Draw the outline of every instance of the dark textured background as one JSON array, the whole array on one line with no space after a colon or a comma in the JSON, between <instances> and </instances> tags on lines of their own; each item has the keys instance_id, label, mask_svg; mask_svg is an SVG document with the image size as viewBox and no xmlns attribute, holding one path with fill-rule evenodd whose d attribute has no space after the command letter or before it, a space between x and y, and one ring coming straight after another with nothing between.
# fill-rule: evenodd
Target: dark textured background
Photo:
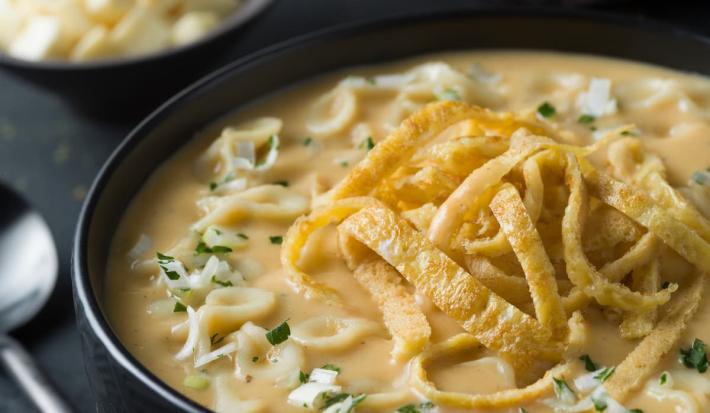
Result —
<instances>
[{"instance_id":1,"label":"dark textured background","mask_svg":"<svg viewBox=\"0 0 710 413\"><path fill-rule=\"evenodd\" d=\"M37 319L12 334L26 344L41 366L81 412L96 411L83 368L79 338L74 321L69 268L69 260L74 227L83 197L93 178L106 157L139 119L117 121L99 120L75 112L60 99L0 72L0 180L8 182L26 196L48 220L58 245L61 269L58 285L48 305ZM276 0L272 7L256 20L230 49L222 63L269 45L304 33L335 24L398 13L447 9L459 7L554 3L580 6L635 16L642 15L672 23L710 36L710 1L610 1L597 2L593 0L539 1L510 1L340 0ZM4 373L0 370L0 412L34 412L33 408ZM206 73L221 64L203 68Z\"/></svg>"}]
</instances>

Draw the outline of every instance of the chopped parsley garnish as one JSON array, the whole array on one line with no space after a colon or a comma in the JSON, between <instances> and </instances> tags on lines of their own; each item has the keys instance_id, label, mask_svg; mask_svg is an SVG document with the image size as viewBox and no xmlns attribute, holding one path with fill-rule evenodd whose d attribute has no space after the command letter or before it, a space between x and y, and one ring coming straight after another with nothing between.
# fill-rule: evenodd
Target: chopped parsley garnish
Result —
<instances>
[{"instance_id":1,"label":"chopped parsley garnish","mask_svg":"<svg viewBox=\"0 0 710 413\"><path fill-rule=\"evenodd\" d=\"M441 92L436 94L437 99L441 101L457 101L462 100L462 98L459 92L452 88L447 88Z\"/></svg>"},{"instance_id":2,"label":"chopped parsley garnish","mask_svg":"<svg viewBox=\"0 0 710 413\"><path fill-rule=\"evenodd\" d=\"M549 102L545 101L537 108L537 113L541 115L541 116L545 118L549 118L555 115L556 114L556 110L554 106L552 106Z\"/></svg>"},{"instance_id":3,"label":"chopped parsley garnish","mask_svg":"<svg viewBox=\"0 0 710 413\"><path fill-rule=\"evenodd\" d=\"M374 148L375 146L375 144L371 136L368 136L366 139L361 142L359 146L360 148L364 148L368 151Z\"/></svg>"},{"instance_id":4,"label":"chopped parsley garnish","mask_svg":"<svg viewBox=\"0 0 710 413\"><path fill-rule=\"evenodd\" d=\"M306 137L303 142L304 147L305 146L309 146L314 142L312 137Z\"/></svg>"},{"instance_id":5,"label":"chopped parsley garnish","mask_svg":"<svg viewBox=\"0 0 710 413\"><path fill-rule=\"evenodd\" d=\"M557 398L564 401L568 401L576 396L574 392L563 379L558 379L560 378L553 377L554 385L554 392Z\"/></svg>"},{"instance_id":6,"label":"chopped parsley garnish","mask_svg":"<svg viewBox=\"0 0 710 413\"><path fill-rule=\"evenodd\" d=\"M350 164L346 161L341 161L340 164L341 167L348 167L349 165Z\"/></svg>"},{"instance_id":7,"label":"chopped parsley garnish","mask_svg":"<svg viewBox=\"0 0 710 413\"><path fill-rule=\"evenodd\" d=\"M334 371L338 373L342 372L340 371L342 370L338 367L332 364L329 363L324 365L320 368L322 369Z\"/></svg>"},{"instance_id":8,"label":"chopped parsley garnish","mask_svg":"<svg viewBox=\"0 0 710 413\"><path fill-rule=\"evenodd\" d=\"M613 374L615 370L615 367L605 367L598 373L593 377L601 382L604 382L610 378Z\"/></svg>"},{"instance_id":9,"label":"chopped parsley garnish","mask_svg":"<svg viewBox=\"0 0 710 413\"><path fill-rule=\"evenodd\" d=\"M254 356L253 358L252 356L252 362L255 363L259 361L259 357L258 356Z\"/></svg>"},{"instance_id":10,"label":"chopped parsley garnish","mask_svg":"<svg viewBox=\"0 0 710 413\"><path fill-rule=\"evenodd\" d=\"M659 384L661 385L665 385L667 382L668 377L668 373L667 372L663 372L660 377L659 380Z\"/></svg>"},{"instance_id":11,"label":"chopped parsley garnish","mask_svg":"<svg viewBox=\"0 0 710 413\"><path fill-rule=\"evenodd\" d=\"M629 412L630 413L643 413L645 412L641 409L635 408L634 409L630 409Z\"/></svg>"},{"instance_id":12,"label":"chopped parsley garnish","mask_svg":"<svg viewBox=\"0 0 710 413\"><path fill-rule=\"evenodd\" d=\"M607 401L603 398L597 398L592 395L591 399L593 403L595 410L599 412L605 411L608 406Z\"/></svg>"},{"instance_id":13,"label":"chopped parsley garnish","mask_svg":"<svg viewBox=\"0 0 710 413\"><path fill-rule=\"evenodd\" d=\"M287 340L291 333L290 328L286 320L283 323L266 333L265 335L268 341L274 346L279 344Z\"/></svg>"},{"instance_id":14,"label":"chopped parsley garnish","mask_svg":"<svg viewBox=\"0 0 710 413\"><path fill-rule=\"evenodd\" d=\"M688 368L695 369L700 373L706 372L708 368L708 361L706 353L705 343L701 339L696 338L693 343L691 348L680 350L679 361Z\"/></svg>"},{"instance_id":15,"label":"chopped parsley garnish","mask_svg":"<svg viewBox=\"0 0 710 413\"><path fill-rule=\"evenodd\" d=\"M211 282L219 285L223 287L232 287L233 285L234 284L230 281L222 281L218 279L217 279L215 275L213 275L211 279Z\"/></svg>"},{"instance_id":16,"label":"chopped parsley garnish","mask_svg":"<svg viewBox=\"0 0 710 413\"><path fill-rule=\"evenodd\" d=\"M341 402L345 400L349 397L352 397L352 402L348 410L343 411L340 413L350 413L354 407L362 402L366 398L366 394L353 395L346 393L328 392L321 395L322 402L321 409L324 410L333 405Z\"/></svg>"},{"instance_id":17,"label":"chopped parsley garnish","mask_svg":"<svg viewBox=\"0 0 710 413\"><path fill-rule=\"evenodd\" d=\"M402 413L421 413L426 412L434 408L434 404L430 401L426 401L417 405L413 404L409 404L399 407L395 412Z\"/></svg>"},{"instance_id":18,"label":"chopped parsley garnish","mask_svg":"<svg viewBox=\"0 0 710 413\"><path fill-rule=\"evenodd\" d=\"M175 258L161 253L156 251L156 255L158 259L158 263L160 267L165 273L167 277L171 280L176 280L180 279L180 275L175 271L169 270L165 265L175 262Z\"/></svg>"},{"instance_id":19,"label":"chopped parsley garnish","mask_svg":"<svg viewBox=\"0 0 710 413\"><path fill-rule=\"evenodd\" d=\"M585 369L589 372L592 372L598 370L597 366L592 360L588 354L583 355L578 358L583 361L585 365Z\"/></svg>"},{"instance_id":20,"label":"chopped parsley garnish","mask_svg":"<svg viewBox=\"0 0 710 413\"><path fill-rule=\"evenodd\" d=\"M304 384L308 382L309 381L310 375L301 371L299 371L299 379L300 383Z\"/></svg>"},{"instance_id":21,"label":"chopped parsley garnish","mask_svg":"<svg viewBox=\"0 0 710 413\"><path fill-rule=\"evenodd\" d=\"M204 242L200 241L195 249L195 255L206 254L214 253L215 254L226 253L234 251L230 247L224 246L216 245L212 247L207 246Z\"/></svg>"},{"instance_id":22,"label":"chopped parsley garnish","mask_svg":"<svg viewBox=\"0 0 710 413\"><path fill-rule=\"evenodd\" d=\"M271 243L272 244L278 245L282 244L283 240L283 237L281 236L269 236L269 239Z\"/></svg>"},{"instance_id":23,"label":"chopped parsley garnish","mask_svg":"<svg viewBox=\"0 0 710 413\"><path fill-rule=\"evenodd\" d=\"M175 260L175 258L161 253L160 252L156 252L156 255L160 264L166 264Z\"/></svg>"},{"instance_id":24,"label":"chopped parsley garnish","mask_svg":"<svg viewBox=\"0 0 710 413\"><path fill-rule=\"evenodd\" d=\"M178 312L185 312L187 311L187 307L185 305L178 301L176 301L175 304L173 311L173 312L177 313Z\"/></svg>"},{"instance_id":25,"label":"chopped parsley garnish","mask_svg":"<svg viewBox=\"0 0 710 413\"><path fill-rule=\"evenodd\" d=\"M242 233L237 233L237 236L245 240L248 240L249 238L246 234Z\"/></svg>"},{"instance_id":26,"label":"chopped parsley garnish","mask_svg":"<svg viewBox=\"0 0 710 413\"><path fill-rule=\"evenodd\" d=\"M595 121L595 117L591 115L585 114L581 114L583 115L580 115L577 121L578 123L583 124L590 124L594 122Z\"/></svg>"},{"instance_id":27,"label":"chopped parsley garnish","mask_svg":"<svg viewBox=\"0 0 710 413\"><path fill-rule=\"evenodd\" d=\"M284 187L288 187L289 186L289 182L286 180L279 180L274 182L275 185L279 185Z\"/></svg>"},{"instance_id":28,"label":"chopped parsley garnish","mask_svg":"<svg viewBox=\"0 0 710 413\"><path fill-rule=\"evenodd\" d=\"M213 191L218 187L218 183L217 183L213 181L212 180L209 184L209 187L211 191Z\"/></svg>"},{"instance_id":29,"label":"chopped parsley garnish","mask_svg":"<svg viewBox=\"0 0 710 413\"><path fill-rule=\"evenodd\" d=\"M622 131L621 134L623 136L638 136L638 133L636 131L626 130L624 131Z\"/></svg>"}]
</instances>

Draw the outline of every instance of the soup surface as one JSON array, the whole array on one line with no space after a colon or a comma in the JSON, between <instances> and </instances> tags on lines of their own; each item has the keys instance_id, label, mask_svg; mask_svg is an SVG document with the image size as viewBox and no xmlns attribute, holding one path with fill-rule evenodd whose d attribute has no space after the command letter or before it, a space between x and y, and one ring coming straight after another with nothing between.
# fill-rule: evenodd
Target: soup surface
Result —
<instances>
[{"instance_id":1,"label":"soup surface","mask_svg":"<svg viewBox=\"0 0 710 413\"><path fill-rule=\"evenodd\" d=\"M128 350L161 379L190 398L219 412L378 411L420 412L491 411L519 412L588 411L710 412L710 385L703 341L710 340L710 304L701 296L710 259L707 216L710 212L710 82L706 78L635 63L581 55L508 51L439 54L385 65L352 68L280 91L215 123L159 168L132 202L117 229L108 266L105 303L112 326Z\"/></svg>"}]
</instances>

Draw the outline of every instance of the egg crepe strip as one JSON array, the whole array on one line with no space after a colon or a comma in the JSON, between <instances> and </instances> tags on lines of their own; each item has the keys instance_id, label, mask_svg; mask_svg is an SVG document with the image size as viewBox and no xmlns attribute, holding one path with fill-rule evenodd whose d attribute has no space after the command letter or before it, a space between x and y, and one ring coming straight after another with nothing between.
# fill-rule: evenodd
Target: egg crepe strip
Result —
<instances>
[{"instance_id":1,"label":"egg crepe strip","mask_svg":"<svg viewBox=\"0 0 710 413\"><path fill-rule=\"evenodd\" d=\"M553 338L559 339L564 338L567 332L566 315L558 291L558 287L555 278L555 271L548 257L541 239L516 189L510 184L505 184L493 199L489 206L498 220L502 231L507 237L524 271L529 287L538 321L551 331Z\"/></svg>"},{"instance_id":2,"label":"egg crepe strip","mask_svg":"<svg viewBox=\"0 0 710 413\"><path fill-rule=\"evenodd\" d=\"M675 219L669 213L640 191L636 191L629 186L593 169L590 165L584 165L584 178L589 186L592 193L604 202L624 213L655 234L666 244L699 269L706 273L710 273L710 244L701 237L694 229Z\"/></svg>"},{"instance_id":3,"label":"egg crepe strip","mask_svg":"<svg viewBox=\"0 0 710 413\"><path fill-rule=\"evenodd\" d=\"M334 199L365 195L369 194L381 181L397 169L403 161L410 159L416 150L432 140L448 127L460 121L467 120L473 120L480 131L489 128L497 130L503 135L509 135L514 131L522 127L535 131L543 132L543 128L539 123L515 119L513 115L509 113L500 114L461 102L449 101L443 101L429 104L403 121L385 140L376 145L360 163L353 168L350 172L333 190L330 196Z\"/></svg>"},{"instance_id":4,"label":"egg crepe strip","mask_svg":"<svg viewBox=\"0 0 710 413\"><path fill-rule=\"evenodd\" d=\"M341 221L353 213L367 206L380 204L376 199L369 197L355 197L342 200L314 209L309 215L298 218L289 229L283 240L281 251L281 263L287 279L296 291L302 294L308 299L315 298L332 305L342 305L342 300L337 291L317 281L312 277L299 269L298 263L303 249L310 236L319 229Z\"/></svg>"},{"instance_id":5,"label":"egg crepe strip","mask_svg":"<svg viewBox=\"0 0 710 413\"><path fill-rule=\"evenodd\" d=\"M690 286L677 297L673 302L667 313L654 328L616 368L615 372L604 385L610 394L615 400L623 402L652 375L661 359L676 345L699 306L701 301L704 288L704 277L700 273L691 282Z\"/></svg>"},{"instance_id":6,"label":"egg crepe strip","mask_svg":"<svg viewBox=\"0 0 710 413\"><path fill-rule=\"evenodd\" d=\"M583 251L581 240L588 207L588 197L585 184L575 155L568 153L567 158L566 179L570 189L569 201L562 220L562 232L565 261L568 275L571 281L588 295L592 297L601 305L612 306L627 311L646 311L652 309L669 301L671 292L678 288L676 284L653 295L646 295L633 291L621 284L611 282L595 268L590 264Z\"/></svg>"},{"instance_id":7,"label":"egg crepe strip","mask_svg":"<svg viewBox=\"0 0 710 413\"><path fill-rule=\"evenodd\" d=\"M396 360L406 360L421 352L428 343L431 335L431 328L426 317L417 304L413 296L407 289L403 283L403 279L393 267L351 238L341 233L340 240L341 251L353 276L369 293L382 312L384 322L394 341L392 354Z\"/></svg>"},{"instance_id":8,"label":"egg crepe strip","mask_svg":"<svg viewBox=\"0 0 710 413\"><path fill-rule=\"evenodd\" d=\"M429 363L446 356L467 351L475 350L482 345L470 334L459 334L432 346L413 360L410 366L410 382L422 395L436 404L444 406L450 406L469 409L501 409L528 404L551 393L553 377L562 376L568 371L570 366L566 364L559 365L547 371L543 377L525 388L503 390L489 394L470 394L455 392L449 392L438 390L434 384L427 377L426 367Z\"/></svg>"},{"instance_id":9,"label":"egg crepe strip","mask_svg":"<svg viewBox=\"0 0 710 413\"><path fill-rule=\"evenodd\" d=\"M543 357L554 357L549 344L550 334L540 323L500 297L478 281L391 210L380 206L364 208L343 221L338 228L373 250L391 265L421 293L430 298L435 305L450 317L460 323L464 329L472 334L487 347L498 351L501 356L512 364L517 371L527 371L535 361Z\"/></svg>"},{"instance_id":10,"label":"egg crepe strip","mask_svg":"<svg viewBox=\"0 0 710 413\"><path fill-rule=\"evenodd\" d=\"M525 278L506 274L505 272L494 265L485 257L475 255L467 255L464 259L469 273L486 286L512 304L519 306L530 301L530 294L528 284Z\"/></svg>"},{"instance_id":11,"label":"egg crepe strip","mask_svg":"<svg viewBox=\"0 0 710 413\"><path fill-rule=\"evenodd\" d=\"M643 313L633 312L626 312L620 325L620 330L621 336L627 339L636 339L644 337L652 331L656 323L658 313L657 309L653 309ZM660 263L657 257L649 263L635 269L631 274L632 282L631 287L636 290L646 294L651 294L657 292L661 282L660 267Z\"/></svg>"}]
</instances>

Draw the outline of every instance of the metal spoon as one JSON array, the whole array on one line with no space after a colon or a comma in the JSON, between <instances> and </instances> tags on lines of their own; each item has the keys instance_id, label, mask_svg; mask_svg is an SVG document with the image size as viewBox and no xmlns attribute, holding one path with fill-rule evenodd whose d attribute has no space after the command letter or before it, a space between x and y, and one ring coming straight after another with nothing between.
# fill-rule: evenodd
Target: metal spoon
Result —
<instances>
[{"instance_id":1,"label":"metal spoon","mask_svg":"<svg viewBox=\"0 0 710 413\"><path fill-rule=\"evenodd\" d=\"M57 252L50 232L45 222L39 214L32 209L28 203L13 191L0 183L0 292L0 362L13 377L43 413L68 413L72 411L64 400L53 388L21 345L7 334L11 330L24 324L37 314L44 305L54 287L58 270Z\"/></svg>"}]
</instances>

